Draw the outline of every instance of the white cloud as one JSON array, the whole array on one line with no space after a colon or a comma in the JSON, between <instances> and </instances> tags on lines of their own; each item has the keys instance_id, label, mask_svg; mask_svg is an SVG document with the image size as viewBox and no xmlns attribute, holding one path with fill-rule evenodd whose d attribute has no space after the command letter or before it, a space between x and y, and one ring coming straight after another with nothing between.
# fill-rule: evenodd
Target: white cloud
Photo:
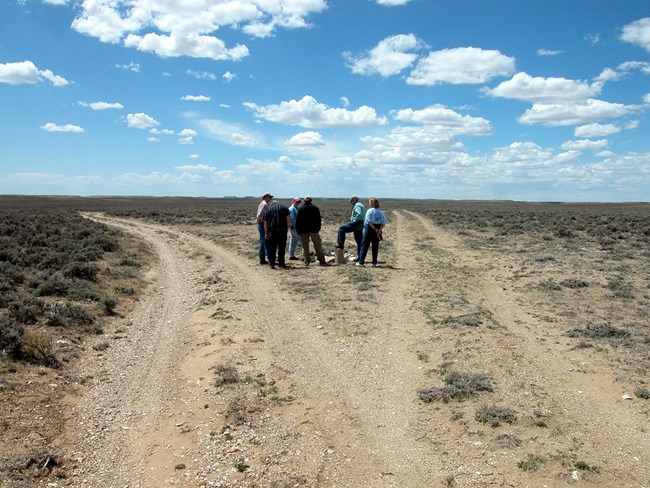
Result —
<instances>
[{"instance_id":1,"label":"white cloud","mask_svg":"<svg viewBox=\"0 0 650 488\"><path fill-rule=\"evenodd\" d=\"M140 51L156 53L159 57L178 57L185 56L197 58L206 58L216 60L239 60L249 55L248 48L242 44L230 49L226 48L223 41L215 37L196 34L190 34L182 36L174 34L168 35L162 35L155 33L148 33L143 36L129 34L124 41L125 47L134 47Z\"/></svg>"},{"instance_id":2,"label":"white cloud","mask_svg":"<svg viewBox=\"0 0 650 488\"><path fill-rule=\"evenodd\" d=\"M557 50L552 50L542 48L538 49L537 54L540 56L555 56L563 53L563 51Z\"/></svg>"},{"instance_id":3,"label":"white cloud","mask_svg":"<svg viewBox=\"0 0 650 488\"><path fill-rule=\"evenodd\" d=\"M597 93L592 87L585 82L560 78L554 78L532 77L525 72L521 72L516 74L509 80L503 82L493 89L486 89L482 91L487 94L496 97L521 100L537 103L549 103L565 101L581 101L594 97Z\"/></svg>"},{"instance_id":4,"label":"white cloud","mask_svg":"<svg viewBox=\"0 0 650 488\"><path fill-rule=\"evenodd\" d=\"M191 129L182 129L178 134L179 136L186 137L193 137L197 135L197 133L195 130Z\"/></svg>"},{"instance_id":5,"label":"white cloud","mask_svg":"<svg viewBox=\"0 0 650 488\"><path fill-rule=\"evenodd\" d=\"M464 135L485 136L491 134L491 127L490 122L483 118L466 115L462 115L441 105L434 105L421 110L405 109L397 111L394 115L394 119L403 122L409 122L428 125L430 130L435 130L449 134L460 135Z\"/></svg>"},{"instance_id":6,"label":"white cloud","mask_svg":"<svg viewBox=\"0 0 650 488\"><path fill-rule=\"evenodd\" d=\"M68 2L68 0L42 0L47 4L59 6L62 5L66 5Z\"/></svg>"},{"instance_id":7,"label":"white cloud","mask_svg":"<svg viewBox=\"0 0 650 488\"><path fill-rule=\"evenodd\" d=\"M47 123L41 127L41 128L49 132L55 132L78 133L83 133L84 129L76 125L68 124L61 126L57 125L53 123Z\"/></svg>"},{"instance_id":8,"label":"white cloud","mask_svg":"<svg viewBox=\"0 0 650 488\"><path fill-rule=\"evenodd\" d=\"M574 133L574 137L599 137L606 136L620 132L620 128L613 124L606 124L592 123L586 125L580 126L575 128Z\"/></svg>"},{"instance_id":9,"label":"white cloud","mask_svg":"<svg viewBox=\"0 0 650 488\"><path fill-rule=\"evenodd\" d=\"M406 80L408 84L432 86L438 83L467 84L478 84L487 82L496 76L508 76L515 70L515 59L504 55L495 50L487 50L471 47L463 47L431 52L427 57L419 61L417 65Z\"/></svg>"},{"instance_id":10,"label":"white cloud","mask_svg":"<svg viewBox=\"0 0 650 488\"><path fill-rule=\"evenodd\" d=\"M595 141L588 139L583 139L581 140L571 141L567 141L562 144L562 149L569 151L583 151L587 150L592 151L599 151L605 149L610 143L605 139Z\"/></svg>"},{"instance_id":11,"label":"white cloud","mask_svg":"<svg viewBox=\"0 0 650 488\"><path fill-rule=\"evenodd\" d=\"M237 76L229 71L226 71L222 76L223 79L228 83L230 83L233 79L237 78L235 77Z\"/></svg>"},{"instance_id":12,"label":"white cloud","mask_svg":"<svg viewBox=\"0 0 650 488\"><path fill-rule=\"evenodd\" d=\"M408 3L413 0L375 0L377 4L387 6L400 6L408 4Z\"/></svg>"},{"instance_id":13,"label":"white cloud","mask_svg":"<svg viewBox=\"0 0 650 488\"><path fill-rule=\"evenodd\" d=\"M189 145L194 143L193 138L194 137L182 137L184 138L179 138L178 142L182 145Z\"/></svg>"},{"instance_id":14,"label":"white cloud","mask_svg":"<svg viewBox=\"0 0 650 488\"><path fill-rule=\"evenodd\" d=\"M126 118L128 126L132 128L145 129L158 126L159 122L152 117L143 113L139 113L135 114L128 114Z\"/></svg>"},{"instance_id":15,"label":"white cloud","mask_svg":"<svg viewBox=\"0 0 650 488\"><path fill-rule=\"evenodd\" d=\"M585 102L577 103L553 104L533 104L532 108L528 109L518 120L520 123L528 125L539 124L550 126L561 126L583 124L594 122L603 119L619 117L625 115L631 111L631 107L616 103L611 103L595 99L590 99Z\"/></svg>"},{"instance_id":16,"label":"white cloud","mask_svg":"<svg viewBox=\"0 0 650 488\"><path fill-rule=\"evenodd\" d=\"M149 130L150 134L165 135L175 135L175 131L174 131L170 129L158 129L154 127Z\"/></svg>"},{"instance_id":17,"label":"white cloud","mask_svg":"<svg viewBox=\"0 0 650 488\"><path fill-rule=\"evenodd\" d=\"M239 29L250 35L262 37L270 35L278 28L291 29L309 27L306 19L309 15L323 11L327 6L324 0L235 0L215 2L202 1L182 2L176 1L154 2L147 0L118 1L114 0L85 0L81 5L81 11L72 24L73 29L99 39L103 42L117 44L123 42L125 46L134 47L142 51L153 52L162 57L186 56L219 60L236 60L248 56L248 48L242 44L228 49L222 39L211 34L223 27Z\"/></svg>"},{"instance_id":18,"label":"white cloud","mask_svg":"<svg viewBox=\"0 0 650 488\"><path fill-rule=\"evenodd\" d=\"M623 31L621 35L621 39L629 43L634 44L650 52L650 17L645 17L624 26Z\"/></svg>"},{"instance_id":19,"label":"white cloud","mask_svg":"<svg viewBox=\"0 0 650 488\"><path fill-rule=\"evenodd\" d=\"M324 144L323 138L321 134L317 132L313 131L308 131L299 133L291 137L286 143L287 145L294 146L323 146Z\"/></svg>"},{"instance_id":20,"label":"white cloud","mask_svg":"<svg viewBox=\"0 0 650 488\"><path fill-rule=\"evenodd\" d=\"M206 102L211 100L211 96L205 96L201 95L197 96L191 95L186 95L180 98L182 99L180 100L187 101Z\"/></svg>"},{"instance_id":21,"label":"white cloud","mask_svg":"<svg viewBox=\"0 0 650 488\"><path fill-rule=\"evenodd\" d=\"M217 79L217 77L214 73L206 72L198 72L191 70L187 70L186 73L191 76L197 79L211 80L213 81Z\"/></svg>"},{"instance_id":22,"label":"white cloud","mask_svg":"<svg viewBox=\"0 0 650 488\"><path fill-rule=\"evenodd\" d=\"M197 165L186 165L178 166L175 168L185 172L195 173L197 172L204 173L211 173L215 171L215 168L211 166L203 164L199 164ZM192 155L195 156L197 155Z\"/></svg>"},{"instance_id":23,"label":"white cloud","mask_svg":"<svg viewBox=\"0 0 650 488\"><path fill-rule=\"evenodd\" d=\"M374 109L367 106L362 106L355 110L349 110L345 108L330 108L323 104L319 103L311 96L305 96L300 100L284 101L277 105L260 106L251 102L244 103L245 106L254 112L255 117L282 124L310 128L359 127L374 125L384 125L388 123L385 117L378 117Z\"/></svg>"},{"instance_id":24,"label":"white cloud","mask_svg":"<svg viewBox=\"0 0 650 488\"><path fill-rule=\"evenodd\" d=\"M138 63L130 62L129 64L125 65L116 64L115 67L119 69L132 71L133 72L139 73L140 71L140 66Z\"/></svg>"},{"instance_id":25,"label":"white cloud","mask_svg":"<svg viewBox=\"0 0 650 488\"><path fill-rule=\"evenodd\" d=\"M95 111L111 109L122 109L125 107L119 103L98 102L94 102L88 103L79 101L78 104L83 107L88 107Z\"/></svg>"},{"instance_id":26,"label":"white cloud","mask_svg":"<svg viewBox=\"0 0 650 488\"><path fill-rule=\"evenodd\" d=\"M188 157L188 159L198 159L199 157L199 155L197 154L190 154Z\"/></svg>"},{"instance_id":27,"label":"white cloud","mask_svg":"<svg viewBox=\"0 0 650 488\"><path fill-rule=\"evenodd\" d=\"M405 35L401 34L385 38L381 41L365 55L357 57L348 52L343 53L346 58L353 73L365 75L379 74L385 77L397 74L414 63L419 55L410 52L424 47L423 43L413 34L409 34Z\"/></svg>"},{"instance_id":28,"label":"white cloud","mask_svg":"<svg viewBox=\"0 0 650 488\"><path fill-rule=\"evenodd\" d=\"M244 146L251 147L261 145L260 137L257 135L235 124L231 124L215 119L203 119L198 122L204 130L204 134L210 137L225 143L236 146Z\"/></svg>"},{"instance_id":29,"label":"white cloud","mask_svg":"<svg viewBox=\"0 0 650 488\"><path fill-rule=\"evenodd\" d=\"M66 86L70 82L64 78L54 74L51 70L40 70L30 61L17 62L0 64L0 83L16 85L23 84L35 84L40 82L44 79L48 80L55 86Z\"/></svg>"},{"instance_id":30,"label":"white cloud","mask_svg":"<svg viewBox=\"0 0 650 488\"><path fill-rule=\"evenodd\" d=\"M159 139L153 136L149 136L146 140L148 142L159 142Z\"/></svg>"}]
</instances>

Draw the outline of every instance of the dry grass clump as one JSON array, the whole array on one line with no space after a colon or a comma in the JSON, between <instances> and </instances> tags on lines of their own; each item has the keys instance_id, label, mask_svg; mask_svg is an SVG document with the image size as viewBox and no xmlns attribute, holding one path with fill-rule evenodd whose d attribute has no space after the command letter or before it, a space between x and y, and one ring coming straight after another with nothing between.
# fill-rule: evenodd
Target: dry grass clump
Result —
<instances>
[{"instance_id":1,"label":"dry grass clump","mask_svg":"<svg viewBox=\"0 0 650 488\"><path fill-rule=\"evenodd\" d=\"M424 388L419 390L418 394L421 399L426 402L430 402L440 400L444 402L448 402L452 400L458 400L460 401L478 396L480 393L493 391L492 384L492 378L486 374L477 373L450 372L445 378L445 385L441 387Z\"/></svg>"}]
</instances>

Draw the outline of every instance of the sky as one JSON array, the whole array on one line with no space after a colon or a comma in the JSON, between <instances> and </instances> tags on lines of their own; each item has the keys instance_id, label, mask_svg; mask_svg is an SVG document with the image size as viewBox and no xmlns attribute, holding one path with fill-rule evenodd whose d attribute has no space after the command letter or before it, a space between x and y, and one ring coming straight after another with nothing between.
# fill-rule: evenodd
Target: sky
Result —
<instances>
[{"instance_id":1,"label":"sky","mask_svg":"<svg viewBox=\"0 0 650 488\"><path fill-rule=\"evenodd\" d=\"M1 0L0 5L0 194L178 196L259 196L268 191L282 199L295 196L403 198L591 202L650 201L650 3L646 0L163 0Z\"/></svg>"}]
</instances>

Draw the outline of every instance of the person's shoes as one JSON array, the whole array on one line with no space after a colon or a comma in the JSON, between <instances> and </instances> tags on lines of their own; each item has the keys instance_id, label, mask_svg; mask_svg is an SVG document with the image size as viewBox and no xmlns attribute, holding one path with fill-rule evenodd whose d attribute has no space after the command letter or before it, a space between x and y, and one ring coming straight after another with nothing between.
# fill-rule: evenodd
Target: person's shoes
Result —
<instances>
[{"instance_id":1,"label":"person's shoes","mask_svg":"<svg viewBox=\"0 0 650 488\"><path fill-rule=\"evenodd\" d=\"M276 265L274 264L270 264L270 268L273 269L277 268L276 267Z\"/></svg>"},{"instance_id":2,"label":"person's shoes","mask_svg":"<svg viewBox=\"0 0 650 488\"><path fill-rule=\"evenodd\" d=\"M371 267L375 268L378 266L376 265L378 264L374 263L370 265L372 266Z\"/></svg>"},{"instance_id":3,"label":"person's shoes","mask_svg":"<svg viewBox=\"0 0 650 488\"><path fill-rule=\"evenodd\" d=\"M280 264L279 267L283 269L288 269L289 267L288 265L284 264Z\"/></svg>"},{"instance_id":4,"label":"person's shoes","mask_svg":"<svg viewBox=\"0 0 650 488\"><path fill-rule=\"evenodd\" d=\"M300 259L295 256L291 256L290 255L289 260L298 260Z\"/></svg>"},{"instance_id":5,"label":"person's shoes","mask_svg":"<svg viewBox=\"0 0 650 488\"><path fill-rule=\"evenodd\" d=\"M364 266L364 263L360 262L356 262L355 265L358 266Z\"/></svg>"},{"instance_id":6,"label":"person's shoes","mask_svg":"<svg viewBox=\"0 0 650 488\"><path fill-rule=\"evenodd\" d=\"M269 264L269 262L265 260L261 261L260 260L260 265L265 265Z\"/></svg>"},{"instance_id":7,"label":"person's shoes","mask_svg":"<svg viewBox=\"0 0 650 488\"><path fill-rule=\"evenodd\" d=\"M309 260L305 260L304 262L306 267L308 267L310 265L310 261Z\"/></svg>"},{"instance_id":8,"label":"person's shoes","mask_svg":"<svg viewBox=\"0 0 650 488\"><path fill-rule=\"evenodd\" d=\"M327 262L323 261L324 262L319 262L319 265L322 266L329 266L331 265Z\"/></svg>"}]
</instances>

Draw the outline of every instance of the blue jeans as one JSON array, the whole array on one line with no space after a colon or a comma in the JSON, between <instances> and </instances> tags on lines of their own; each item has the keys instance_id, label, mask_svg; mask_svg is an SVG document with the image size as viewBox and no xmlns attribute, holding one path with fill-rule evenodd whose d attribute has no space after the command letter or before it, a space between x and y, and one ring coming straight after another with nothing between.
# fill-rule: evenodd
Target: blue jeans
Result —
<instances>
[{"instance_id":1,"label":"blue jeans","mask_svg":"<svg viewBox=\"0 0 650 488\"><path fill-rule=\"evenodd\" d=\"M291 257L295 257L295 253L297 245L302 243L300 237L295 228L293 225L290 229L289 252L289 256Z\"/></svg>"},{"instance_id":2,"label":"blue jeans","mask_svg":"<svg viewBox=\"0 0 650 488\"><path fill-rule=\"evenodd\" d=\"M365 264L365 259L367 255L369 248L372 247L372 264L377 264L377 260L379 247L379 238L376 232L371 228L367 225L365 225L363 233L363 238L360 252L359 257L359 263Z\"/></svg>"},{"instance_id":3,"label":"blue jeans","mask_svg":"<svg viewBox=\"0 0 650 488\"><path fill-rule=\"evenodd\" d=\"M357 245L357 253L358 257L360 256L363 234L363 221L359 221L357 222L350 222L346 224L341 225L338 230L337 239L337 247L343 249L347 233L353 232L354 238Z\"/></svg>"},{"instance_id":4,"label":"blue jeans","mask_svg":"<svg viewBox=\"0 0 650 488\"><path fill-rule=\"evenodd\" d=\"M264 224L258 222L257 227L258 225L259 237L259 258L261 264L266 260L267 252L265 239L265 235Z\"/></svg>"}]
</instances>

